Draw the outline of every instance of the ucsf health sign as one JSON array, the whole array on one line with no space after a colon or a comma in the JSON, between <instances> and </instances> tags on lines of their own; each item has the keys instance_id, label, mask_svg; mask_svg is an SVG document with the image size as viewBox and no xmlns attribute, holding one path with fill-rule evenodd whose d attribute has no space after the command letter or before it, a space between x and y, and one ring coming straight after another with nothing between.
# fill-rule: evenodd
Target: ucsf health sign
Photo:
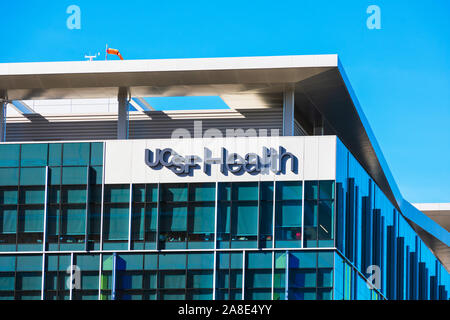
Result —
<instances>
[{"instance_id":1,"label":"ucsf health sign","mask_svg":"<svg viewBox=\"0 0 450 320\"><path fill-rule=\"evenodd\" d=\"M336 137L328 137L273 137L182 139L124 140L106 141L105 152L105 184L141 183L207 182L293 180L335 180L336 150Z\"/></svg>"}]
</instances>

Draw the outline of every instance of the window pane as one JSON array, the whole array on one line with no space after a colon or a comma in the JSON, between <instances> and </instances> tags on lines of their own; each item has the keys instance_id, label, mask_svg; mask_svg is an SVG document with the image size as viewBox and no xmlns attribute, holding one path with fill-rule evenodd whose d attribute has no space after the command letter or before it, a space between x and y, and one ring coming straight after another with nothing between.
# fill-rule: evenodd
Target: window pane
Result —
<instances>
[{"instance_id":1,"label":"window pane","mask_svg":"<svg viewBox=\"0 0 450 320\"><path fill-rule=\"evenodd\" d=\"M319 236L319 240L326 240L333 239L333 202L331 201L320 201L319 204L319 230L318 228Z\"/></svg>"},{"instance_id":2,"label":"window pane","mask_svg":"<svg viewBox=\"0 0 450 320\"><path fill-rule=\"evenodd\" d=\"M255 235L257 234L258 218L258 206L251 204L244 203L240 204L233 204L233 222L232 226L233 234L237 236L244 236Z\"/></svg>"},{"instance_id":3,"label":"window pane","mask_svg":"<svg viewBox=\"0 0 450 320\"><path fill-rule=\"evenodd\" d=\"M214 204L210 205L197 205L192 208L191 212L190 233L197 234L214 233L214 224L215 208Z\"/></svg>"},{"instance_id":4,"label":"window pane","mask_svg":"<svg viewBox=\"0 0 450 320\"><path fill-rule=\"evenodd\" d=\"M44 204L45 196L45 191L44 187L21 187L20 192L20 204Z\"/></svg>"},{"instance_id":5,"label":"window pane","mask_svg":"<svg viewBox=\"0 0 450 320\"><path fill-rule=\"evenodd\" d=\"M204 184L191 184L190 187L190 201L215 201L215 184L213 183L206 183Z\"/></svg>"},{"instance_id":6,"label":"window pane","mask_svg":"<svg viewBox=\"0 0 450 320\"><path fill-rule=\"evenodd\" d=\"M233 200L239 200L243 201L248 200L258 200L258 183L250 182L252 183L233 183L232 187L233 189Z\"/></svg>"},{"instance_id":7,"label":"window pane","mask_svg":"<svg viewBox=\"0 0 450 320\"><path fill-rule=\"evenodd\" d=\"M277 182L277 186L276 195L277 200L301 200L302 198L302 182L292 181L288 181L290 182Z\"/></svg>"},{"instance_id":8,"label":"window pane","mask_svg":"<svg viewBox=\"0 0 450 320\"><path fill-rule=\"evenodd\" d=\"M62 144L58 143L52 143L50 144L49 145L49 154L48 165L51 166L61 166L62 164Z\"/></svg>"},{"instance_id":9,"label":"window pane","mask_svg":"<svg viewBox=\"0 0 450 320\"><path fill-rule=\"evenodd\" d=\"M320 195L320 199L334 199L334 181L320 181L319 184Z\"/></svg>"},{"instance_id":10,"label":"window pane","mask_svg":"<svg viewBox=\"0 0 450 320\"><path fill-rule=\"evenodd\" d=\"M318 185L317 181L306 181L305 184L305 199L310 199L310 200L319 198L318 197Z\"/></svg>"},{"instance_id":11,"label":"window pane","mask_svg":"<svg viewBox=\"0 0 450 320\"><path fill-rule=\"evenodd\" d=\"M104 214L104 232L106 240L127 240L128 238L129 209L127 206L106 206Z\"/></svg>"},{"instance_id":12,"label":"window pane","mask_svg":"<svg viewBox=\"0 0 450 320\"><path fill-rule=\"evenodd\" d=\"M8 188L4 189L0 189L0 203L1 205L16 204L18 203L18 193L17 188Z\"/></svg>"},{"instance_id":13,"label":"window pane","mask_svg":"<svg viewBox=\"0 0 450 320\"><path fill-rule=\"evenodd\" d=\"M91 143L91 161L90 161L92 166L99 165L99 166L103 165L103 143Z\"/></svg>"},{"instance_id":14,"label":"window pane","mask_svg":"<svg viewBox=\"0 0 450 320\"><path fill-rule=\"evenodd\" d=\"M87 184L87 167L63 167L62 172L62 184L69 185L83 184Z\"/></svg>"},{"instance_id":15,"label":"window pane","mask_svg":"<svg viewBox=\"0 0 450 320\"><path fill-rule=\"evenodd\" d=\"M188 189L187 184L167 184L165 185L161 185L161 201L170 202L176 202L187 201L188 199Z\"/></svg>"},{"instance_id":16,"label":"window pane","mask_svg":"<svg viewBox=\"0 0 450 320\"><path fill-rule=\"evenodd\" d=\"M161 232L180 231L187 231L187 206L183 205L178 205L166 204L161 206L161 210L160 221Z\"/></svg>"},{"instance_id":17,"label":"window pane","mask_svg":"<svg viewBox=\"0 0 450 320\"><path fill-rule=\"evenodd\" d=\"M17 210L15 209L9 209L1 207L0 208L0 234L16 234L17 216Z\"/></svg>"},{"instance_id":18,"label":"window pane","mask_svg":"<svg viewBox=\"0 0 450 320\"><path fill-rule=\"evenodd\" d=\"M48 144L23 144L21 148L21 166L46 166L47 164Z\"/></svg>"},{"instance_id":19,"label":"window pane","mask_svg":"<svg viewBox=\"0 0 450 320\"><path fill-rule=\"evenodd\" d=\"M20 230L23 232L42 232L43 230L43 226L44 210L40 208L36 209L34 208L31 208L27 209L20 209L20 213L19 217L20 221Z\"/></svg>"},{"instance_id":20,"label":"window pane","mask_svg":"<svg viewBox=\"0 0 450 320\"><path fill-rule=\"evenodd\" d=\"M86 208L74 208L67 208L63 209L62 216L61 225L62 223L61 231L62 229L62 234L69 235L85 235Z\"/></svg>"},{"instance_id":21,"label":"window pane","mask_svg":"<svg viewBox=\"0 0 450 320\"><path fill-rule=\"evenodd\" d=\"M44 185L45 185L46 170L45 166L40 168L21 168L20 175L20 185L23 186Z\"/></svg>"},{"instance_id":22,"label":"window pane","mask_svg":"<svg viewBox=\"0 0 450 320\"><path fill-rule=\"evenodd\" d=\"M5 186L17 186L19 181L19 169L17 168L0 168L0 185Z\"/></svg>"},{"instance_id":23,"label":"window pane","mask_svg":"<svg viewBox=\"0 0 450 320\"><path fill-rule=\"evenodd\" d=\"M130 189L129 185L112 185L108 186L105 186L105 202L108 203L129 203L130 199L129 200L130 194Z\"/></svg>"},{"instance_id":24,"label":"window pane","mask_svg":"<svg viewBox=\"0 0 450 320\"><path fill-rule=\"evenodd\" d=\"M79 165L80 166L85 166L89 165L89 161L90 143L67 143L63 145L63 165L68 166L74 165L75 166Z\"/></svg>"},{"instance_id":25,"label":"window pane","mask_svg":"<svg viewBox=\"0 0 450 320\"><path fill-rule=\"evenodd\" d=\"M277 204L277 226L284 227L300 227L302 223L302 207L301 202L294 201L296 202L286 202Z\"/></svg>"},{"instance_id":26,"label":"window pane","mask_svg":"<svg viewBox=\"0 0 450 320\"><path fill-rule=\"evenodd\" d=\"M19 165L19 155L20 145L6 144L2 144L4 145L0 145L0 167L18 167Z\"/></svg>"}]
</instances>

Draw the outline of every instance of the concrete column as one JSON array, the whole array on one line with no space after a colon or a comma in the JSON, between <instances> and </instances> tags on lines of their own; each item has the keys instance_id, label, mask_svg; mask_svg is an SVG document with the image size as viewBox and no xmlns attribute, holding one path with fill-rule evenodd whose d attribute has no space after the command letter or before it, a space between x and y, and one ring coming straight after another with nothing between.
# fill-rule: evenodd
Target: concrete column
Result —
<instances>
[{"instance_id":1,"label":"concrete column","mask_svg":"<svg viewBox=\"0 0 450 320\"><path fill-rule=\"evenodd\" d=\"M283 136L294 136L294 112L295 102L294 95L295 91L294 88L286 88L283 95Z\"/></svg>"},{"instance_id":2,"label":"concrete column","mask_svg":"<svg viewBox=\"0 0 450 320\"><path fill-rule=\"evenodd\" d=\"M6 91L0 90L0 142L5 142L6 140L6 119L7 103L8 105Z\"/></svg>"},{"instance_id":3,"label":"concrete column","mask_svg":"<svg viewBox=\"0 0 450 320\"><path fill-rule=\"evenodd\" d=\"M120 89L119 87L118 98L118 112L117 135L117 139L121 140L122 139L128 139L129 123L128 100L128 88L121 87Z\"/></svg>"}]
</instances>

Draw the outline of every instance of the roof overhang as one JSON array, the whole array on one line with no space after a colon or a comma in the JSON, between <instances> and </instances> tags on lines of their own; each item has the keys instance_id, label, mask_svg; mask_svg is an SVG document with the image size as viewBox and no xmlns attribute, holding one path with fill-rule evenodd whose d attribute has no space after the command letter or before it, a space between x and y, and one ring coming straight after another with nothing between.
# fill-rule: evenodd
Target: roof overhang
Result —
<instances>
[{"instance_id":1,"label":"roof overhang","mask_svg":"<svg viewBox=\"0 0 450 320\"><path fill-rule=\"evenodd\" d=\"M450 246L450 234L428 217L404 200L397 186L374 135L341 65L337 55L307 55L301 56L218 58L114 61L100 61L0 64L0 91L6 90L8 99L13 100L89 98L116 98L120 88L126 87L134 97L151 96L222 95L236 95L253 94L263 99L275 95L282 95L286 88L295 88L295 92L303 95L322 113L341 140L354 155L400 212L406 217L415 228L419 226L441 244Z\"/></svg>"}]
</instances>

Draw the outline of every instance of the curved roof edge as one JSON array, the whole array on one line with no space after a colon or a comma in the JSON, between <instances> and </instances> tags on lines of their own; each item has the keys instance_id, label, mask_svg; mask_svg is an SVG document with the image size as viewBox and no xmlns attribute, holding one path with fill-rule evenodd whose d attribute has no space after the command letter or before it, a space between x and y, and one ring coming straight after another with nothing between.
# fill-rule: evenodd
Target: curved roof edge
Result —
<instances>
[{"instance_id":1,"label":"curved roof edge","mask_svg":"<svg viewBox=\"0 0 450 320\"><path fill-rule=\"evenodd\" d=\"M403 197L386 161L376 138L364 113L348 79L341 62L338 58L338 68L343 81L352 100L356 111L361 121L373 149L387 181L391 192L395 199L398 208L404 217L409 221L416 225L412 228L419 227L441 242L450 247L450 233L426 215L412 205L406 200Z\"/></svg>"}]
</instances>

